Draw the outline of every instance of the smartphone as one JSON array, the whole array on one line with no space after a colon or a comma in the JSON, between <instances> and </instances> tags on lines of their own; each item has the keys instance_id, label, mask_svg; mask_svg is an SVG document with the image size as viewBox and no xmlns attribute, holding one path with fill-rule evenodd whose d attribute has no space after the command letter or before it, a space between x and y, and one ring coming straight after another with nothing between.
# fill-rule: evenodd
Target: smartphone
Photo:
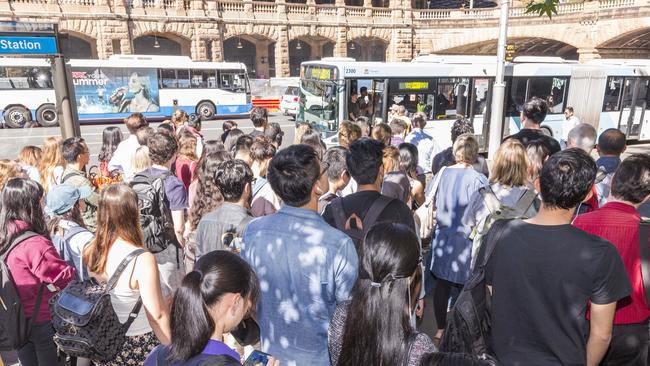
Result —
<instances>
[{"instance_id":1,"label":"smartphone","mask_svg":"<svg viewBox=\"0 0 650 366\"><path fill-rule=\"evenodd\" d=\"M272 357L268 354L257 350L254 350L247 359L243 365L244 366L265 366L268 364L269 358Z\"/></svg>"}]
</instances>

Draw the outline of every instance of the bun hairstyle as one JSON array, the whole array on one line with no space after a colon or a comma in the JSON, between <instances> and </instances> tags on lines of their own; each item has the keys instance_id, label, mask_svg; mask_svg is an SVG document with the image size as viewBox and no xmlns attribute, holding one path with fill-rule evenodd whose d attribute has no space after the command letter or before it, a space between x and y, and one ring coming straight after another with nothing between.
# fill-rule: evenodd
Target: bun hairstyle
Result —
<instances>
[{"instance_id":1,"label":"bun hairstyle","mask_svg":"<svg viewBox=\"0 0 650 366\"><path fill-rule=\"evenodd\" d=\"M237 293L250 302L255 306L259 297L259 285L257 277L250 265L239 256L229 251L214 251L202 256L196 263L193 271L185 276L173 299L171 311L171 318L172 340L170 358L172 362L184 362L201 353L214 332L215 324L209 309L219 302L226 293Z\"/></svg>"}]
</instances>

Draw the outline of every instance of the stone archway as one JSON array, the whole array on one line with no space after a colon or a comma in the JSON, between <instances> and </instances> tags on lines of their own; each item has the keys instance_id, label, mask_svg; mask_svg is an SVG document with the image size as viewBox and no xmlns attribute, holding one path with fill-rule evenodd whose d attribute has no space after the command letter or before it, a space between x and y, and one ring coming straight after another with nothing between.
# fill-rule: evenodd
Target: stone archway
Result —
<instances>
[{"instance_id":1,"label":"stone archway","mask_svg":"<svg viewBox=\"0 0 650 366\"><path fill-rule=\"evenodd\" d=\"M250 77L255 78L257 74L257 66L256 62L257 56L257 51L254 43L240 36L237 36L226 39L223 44L224 56L224 61L229 62L239 62L245 64Z\"/></svg>"},{"instance_id":2,"label":"stone archway","mask_svg":"<svg viewBox=\"0 0 650 366\"><path fill-rule=\"evenodd\" d=\"M308 61L312 59L312 47L307 41L300 39L294 39L289 42L289 62L290 76L294 77L300 75L300 64L305 61Z\"/></svg>"},{"instance_id":3,"label":"stone archway","mask_svg":"<svg viewBox=\"0 0 650 366\"><path fill-rule=\"evenodd\" d=\"M601 58L641 58L646 59L650 58L650 27L646 27L630 32L625 33L609 40L596 47L597 50Z\"/></svg>"},{"instance_id":4,"label":"stone archway","mask_svg":"<svg viewBox=\"0 0 650 366\"><path fill-rule=\"evenodd\" d=\"M98 58L97 53L96 40L92 39L91 37L79 35L75 33L69 33L61 32L59 39L62 52L67 58L74 59L94 59Z\"/></svg>"},{"instance_id":5,"label":"stone archway","mask_svg":"<svg viewBox=\"0 0 650 366\"><path fill-rule=\"evenodd\" d=\"M189 48L189 42L179 37L175 37L165 34L166 35L154 34L149 34L134 38L133 42L134 54L151 55L165 55L186 56L190 56Z\"/></svg>"},{"instance_id":6,"label":"stone archway","mask_svg":"<svg viewBox=\"0 0 650 366\"><path fill-rule=\"evenodd\" d=\"M347 56L353 58L357 61L373 61L386 62L386 55L388 47L388 43L381 39L376 38L361 37L348 42Z\"/></svg>"},{"instance_id":7,"label":"stone archway","mask_svg":"<svg viewBox=\"0 0 650 366\"><path fill-rule=\"evenodd\" d=\"M560 41L538 37L515 37L513 38L508 38L508 44L514 44L515 48L515 56L555 56L570 60L578 60L578 48L571 45ZM458 55L496 55L497 51L497 39L478 42L437 51L436 54Z\"/></svg>"},{"instance_id":8,"label":"stone archway","mask_svg":"<svg viewBox=\"0 0 650 366\"><path fill-rule=\"evenodd\" d=\"M333 57L334 53L335 43L330 41L328 41L322 45L322 57Z\"/></svg>"}]
</instances>

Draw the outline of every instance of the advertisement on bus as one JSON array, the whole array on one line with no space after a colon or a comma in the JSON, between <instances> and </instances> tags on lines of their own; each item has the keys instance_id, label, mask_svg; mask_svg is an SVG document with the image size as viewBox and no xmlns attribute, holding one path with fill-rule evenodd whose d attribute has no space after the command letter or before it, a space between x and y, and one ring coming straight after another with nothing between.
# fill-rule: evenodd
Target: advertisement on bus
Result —
<instances>
[{"instance_id":1,"label":"advertisement on bus","mask_svg":"<svg viewBox=\"0 0 650 366\"><path fill-rule=\"evenodd\" d=\"M157 73L155 69L105 68L73 68L72 76L79 114L100 114L146 112L160 112L160 107Z\"/></svg>"}]
</instances>

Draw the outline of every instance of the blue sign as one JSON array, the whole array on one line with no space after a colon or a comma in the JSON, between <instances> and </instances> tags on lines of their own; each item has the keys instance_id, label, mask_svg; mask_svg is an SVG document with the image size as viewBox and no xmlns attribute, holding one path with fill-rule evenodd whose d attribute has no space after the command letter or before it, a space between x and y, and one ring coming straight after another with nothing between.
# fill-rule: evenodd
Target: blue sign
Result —
<instances>
[{"instance_id":1,"label":"blue sign","mask_svg":"<svg viewBox=\"0 0 650 366\"><path fill-rule=\"evenodd\" d=\"M38 54L54 54L58 53L56 39L55 37L35 37L13 36L4 36L0 35L0 54L12 54L16 55L25 54L29 54L33 55Z\"/></svg>"}]
</instances>

